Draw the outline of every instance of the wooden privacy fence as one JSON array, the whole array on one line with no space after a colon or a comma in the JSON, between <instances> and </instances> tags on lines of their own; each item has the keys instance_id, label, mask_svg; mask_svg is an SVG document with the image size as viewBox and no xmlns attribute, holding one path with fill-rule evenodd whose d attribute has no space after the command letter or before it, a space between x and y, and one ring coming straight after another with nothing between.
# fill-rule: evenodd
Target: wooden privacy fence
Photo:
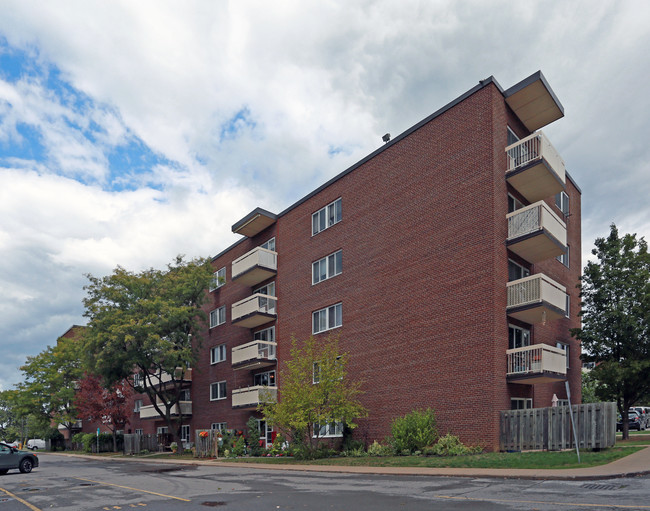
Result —
<instances>
[{"instance_id":1,"label":"wooden privacy fence","mask_svg":"<svg viewBox=\"0 0 650 511\"><path fill-rule=\"evenodd\" d=\"M155 452L163 445L159 444L158 435L146 434L124 434L124 448L123 450L124 454L138 454L144 451Z\"/></svg>"},{"instance_id":2,"label":"wooden privacy fence","mask_svg":"<svg viewBox=\"0 0 650 511\"><path fill-rule=\"evenodd\" d=\"M590 449L611 447L615 444L616 426L616 404L603 402L568 406L500 411L500 450L505 451L540 450L557 450L575 448L574 438L570 414L573 410L579 449Z\"/></svg>"},{"instance_id":3,"label":"wooden privacy fence","mask_svg":"<svg viewBox=\"0 0 650 511\"><path fill-rule=\"evenodd\" d=\"M218 451L219 445L219 438L221 434L219 430L196 430L195 435L195 457L218 457L219 453Z\"/></svg>"}]
</instances>

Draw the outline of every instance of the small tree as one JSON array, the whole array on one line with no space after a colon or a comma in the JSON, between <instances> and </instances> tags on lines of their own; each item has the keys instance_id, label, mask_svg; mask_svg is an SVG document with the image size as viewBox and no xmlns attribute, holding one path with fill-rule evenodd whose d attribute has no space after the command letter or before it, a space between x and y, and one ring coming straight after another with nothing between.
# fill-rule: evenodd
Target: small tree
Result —
<instances>
[{"instance_id":1,"label":"small tree","mask_svg":"<svg viewBox=\"0 0 650 511\"><path fill-rule=\"evenodd\" d=\"M333 425L346 425L352 429L356 427L355 419L367 416L367 411L358 400L361 390L361 384L347 379L348 354L339 352L338 339L329 337L323 340L317 340L312 336L303 343L292 337L292 345L289 359L279 375L280 390L279 401L263 403L260 408L267 422L293 437L311 448L311 454L315 452L324 430Z\"/></svg>"},{"instance_id":2,"label":"small tree","mask_svg":"<svg viewBox=\"0 0 650 511\"><path fill-rule=\"evenodd\" d=\"M112 433L114 451L117 451L117 431L123 429L128 424L131 413L130 398L133 392L132 387L125 379L107 388L102 387L101 378L87 373L79 383L79 388L74 403L80 419L104 423Z\"/></svg>"},{"instance_id":3,"label":"small tree","mask_svg":"<svg viewBox=\"0 0 650 511\"><path fill-rule=\"evenodd\" d=\"M582 342L584 360L600 362L590 373L598 382L596 393L599 398L616 401L619 412L623 419L623 439L629 436L627 414L628 409L650 390L650 258L646 241L631 233L620 237L616 226L612 223L609 237L596 239L592 252L598 260L589 262L585 268L581 283L582 328L573 329L571 333Z\"/></svg>"},{"instance_id":4,"label":"small tree","mask_svg":"<svg viewBox=\"0 0 650 511\"><path fill-rule=\"evenodd\" d=\"M85 316L90 320L84 334L88 366L91 372L102 377L104 386L125 380L132 384L135 392L147 394L155 410L166 423L176 442L180 443L181 430L184 418L180 403L187 371L196 363L201 342L199 334L206 322L206 314L200 309L207 295L206 291L214 275L209 260L201 259L185 262L180 256L165 270L150 269L135 274L118 266L110 276L98 278L89 275L90 284L86 286L87 296L84 300ZM133 379L135 373L139 378Z\"/></svg>"}]
</instances>

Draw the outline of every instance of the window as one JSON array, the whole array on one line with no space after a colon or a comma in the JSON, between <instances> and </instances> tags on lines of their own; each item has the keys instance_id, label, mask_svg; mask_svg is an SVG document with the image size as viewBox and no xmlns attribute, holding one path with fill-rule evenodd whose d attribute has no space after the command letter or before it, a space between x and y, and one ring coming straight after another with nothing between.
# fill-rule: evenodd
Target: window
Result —
<instances>
[{"instance_id":1,"label":"window","mask_svg":"<svg viewBox=\"0 0 650 511\"><path fill-rule=\"evenodd\" d=\"M226 268L224 267L219 270L213 274L213 278L211 282L209 287L209 291L213 291L223 286L226 282Z\"/></svg>"},{"instance_id":2,"label":"window","mask_svg":"<svg viewBox=\"0 0 650 511\"><path fill-rule=\"evenodd\" d=\"M530 276L530 271L523 266L509 259L508 262L508 280L509 282L520 279Z\"/></svg>"},{"instance_id":3,"label":"window","mask_svg":"<svg viewBox=\"0 0 650 511\"><path fill-rule=\"evenodd\" d=\"M139 399L138 399L134 401L134 412L140 412L143 402L143 400Z\"/></svg>"},{"instance_id":4,"label":"window","mask_svg":"<svg viewBox=\"0 0 650 511\"><path fill-rule=\"evenodd\" d=\"M275 370L266 372L260 373L254 375L254 385L259 386L276 386L276 374Z\"/></svg>"},{"instance_id":5,"label":"window","mask_svg":"<svg viewBox=\"0 0 650 511\"><path fill-rule=\"evenodd\" d=\"M265 249L272 251L275 251L275 237L273 237L263 244L259 246L262 248Z\"/></svg>"},{"instance_id":6,"label":"window","mask_svg":"<svg viewBox=\"0 0 650 511\"><path fill-rule=\"evenodd\" d=\"M211 348L210 353L211 364L215 364L226 360L226 345L225 343Z\"/></svg>"},{"instance_id":7,"label":"window","mask_svg":"<svg viewBox=\"0 0 650 511\"><path fill-rule=\"evenodd\" d=\"M314 437L341 437L343 434L343 422L332 422L322 425L315 423L314 426ZM315 434L318 432L318 435Z\"/></svg>"},{"instance_id":8,"label":"window","mask_svg":"<svg viewBox=\"0 0 650 511\"><path fill-rule=\"evenodd\" d=\"M157 434L167 434L168 432L168 427L166 426L159 426L161 427L157 427Z\"/></svg>"},{"instance_id":9,"label":"window","mask_svg":"<svg viewBox=\"0 0 650 511\"><path fill-rule=\"evenodd\" d=\"M143 379L141 374L139 373L135 373L133 376L133 384L135 387L139 387L143 386Z\"/></svg>"},{"instance_id":10,"label":"window","mask_svg":"<svg viewBox=\"0 0 650 511\"><path fill-rule=\"evenodd\" d=\"M519 141L519 137L514 133L510 127L508 127L507 130L507 146L509 146Z\"/></svg>"},{"instance_id":11,"label":"window","mask_svg":"<svg viewBox=\"0 0 650 511\"><path fill-rule=\"evenodd\" d=\"M513 410L524 409L531 409L532 407L532 399L530 398L511 398L511 409Z\"/></svg>"},{"instance_id":12,"label":"window","mask_svg":"<svg viewBox=\"0 0 650 511\"><path fill-rule=\"evenodd\" d=\"M227 397L226 388L226 381L222 381L220 382L212 383L210 386L210 401L224 399Z\"/></svg>"},{"instance_id":13,"label":"window","mask_svg":"<svg viewBox=\"0 0 650 511\"><path fill-rule=\"evenodd\" d=\"M342 272L342 249L332 254L317 261L312 264L312 284L315 284L338 275Z\"/></svg>"},{"instance_id":14,"label":"window","mask_svg":"<svg viewBox=\"0 0 650 511\"><path fill-rule=\"evenodd\" d=\"M555 204L565 216L569 214L569 196L564 191L555 195Z\"/></svg>"},{"instance_id":15,"label":"window","mask_svg":"<svg viewBox=\"0 0 650 511\"><path fill-rule=\"evenodd\" d=\"M569 400L567 399L558 399L558 407L569 406Z\"/></svg>"},{"instance_id":16,"label":"window","mask_svg":"<svg viewBox=\"0 0 650 511\"><path fill-rule=\"evenodd\" d=\"M570 365L570 360L569 362L570 354L570 347L568 344L560 342L556 342L556 347L565 351L566 359L566 368L569 369Z\"/></svg>"},{"instance_id":17,"label":"window","mask_svg":"<svg viewBox=\"0 0 650 511\"><path fill-rule=\"evenodd\" d=\"M210 312L210 328L212 328L225 323L226 319L226 309L225 305Z\"/></svg>"},{"instance_id":18,"label":"window","mask_svg":"<svg viewBox=\"0 0 650 511\"><path fill-rule=\"evenodd\" d=\"M530 331L526 329L512 325L509 325L509 349L521 348L530 345Z\"/></svg>"},{"instance_id":19,"label":"window","mask_svg":"<svg viewBox=\"0 0 650 511\"><path fill-rule=\"evenodd\" d=\"M314 362L313 365L313 384L317 384L320 383L320 374L321 374L319 362ZM337 368L341 368L341 356L338 356L335 363ZM343 379L343 375L341 372L339 379Z\"/></svg>"},{"instance_id":20,"label":"window","mask_svg":"<svg viewBox=\"0 0 650 511\"><path fill-rule=\"evenodd\" d=\"M141 428L136 428L135 430L135 434L138 435L143 435L144 433L143 434L143 429Z\"/></svg>"},{"instance_id":21,"label":"window","mask_svg":"<svg viewBox=\"0 0 650 511\"><path fill-rule=\"evenodd\" d=\"M269 342L275 342L275 326L258 331L254 333L254 340L257 340Z\"/></svg>"},{"instance_id":22,"label":"window","mask_svg":"<svg viewBox=\"0 0 650 511\"><path fill-rule=\"evenodd\" d=\"M211 424L211 428L212 430L216 430L224 433L227 428L227 423L225 422L219 422L217 423L213 423Z\"/></svg>"},{"instance_id":23,"label":"window","mask_svg":"<svg viewBox=\"0 0 650 511\"><path fill-rule=\"evenodd\" d=\"M570 295L568 294L566 294L565 311L565 316L566 318L570 318Z\"/></svg>"},{"instance_id":24,"label":"window","mask_svg":"<svg viewBox=\"0 0 650 511\"><path fill-rule=\"evenodd\" d=\"M322 231L341 221L342 217L342 199L340 198L316 212L312 216L312 236Z\"/></svg>"},{"instance_id":25,"label":"window","mask_svg":"<svg viewBox=\"0 0 650 511\"><path fill-rule=\"evenodd\" d=\"M342 304L338 302L338 304L313 312L313 332L314 334L342 326Z\"/></svg>"},{"instance_id":26,"label":"window","mask_svg":"<svg viewBox=\"0 0 650 511\"><path fill-rule=\"evenodd\" d=\"M275 296L275 282L272 282L262 287L255 289L252 294L257 294L257 293L270 296Z\"/></svg>"},{"instance_id":27,"label":"window","mask_svg":"<svg viewBox=\"0 0 650 511\"><path fill-rule=\"evenodd\" d=\"M191 401L190 390L191 389L182 389L179 396L179 401Z\"/></svg>"},{"instance_id":28,"label":"window","mask_svg":"<svg viewBox=\"0 0 650 511\"><path fill-rule=\"evenodd\" d=\"M190 426L188 425L182 425L181 428L181 432L180 436L182 442L189 442L190 440Z\"/></svg>"},{"instance_id":29,"label":"window","mask_svg":"<svg viewBox=\"0 0 650 511\"><path fill-rule=\"evenodd\" d=\"M565 253L558 256L555 258L568 268L569 266L569 246L567 246Z\"/></svg>"},{"instance_id":30,"label":"window","mask_svg":"<svg viewBox=\"0 0 650 511\"><path fill-rule=\"evenodd\" d=\"M508 194L508 213L511 213L525 206L524 205L520 200L519 200L510 194Z\"/></svg>"}]
</instances>

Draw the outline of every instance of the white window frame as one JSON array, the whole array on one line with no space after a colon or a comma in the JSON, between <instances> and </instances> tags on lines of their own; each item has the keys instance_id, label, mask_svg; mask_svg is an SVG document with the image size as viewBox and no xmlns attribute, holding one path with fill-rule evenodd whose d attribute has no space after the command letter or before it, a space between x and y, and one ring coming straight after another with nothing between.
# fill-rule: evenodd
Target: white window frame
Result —
<instances>
[{"instance_id":1,"label":"white window frame","mask_svg":"<svg viewBox=\"0 0 650 511\"><path fill-rule=\"evenodd\" d=\"M532 398L512 398L510 399L511 405L510 403L511 410L526 409L531 409L533 408L532 403ZM513 408L513 402L523 403L525 405L522 407Z\"/></svg>"},{"instance_id":2,"label":"white window frame","mask_svg":"<svg viewBox=\"0 0 650 511\"><path fill-rule=\"evenodd\" d=\"M524 204L518 199L512 195L513 194L508 193L508 212L511 213L520 209L524 207ZM512 207L515 209L511 209L511 201L512 203Z\"/></svg>"},{"instance_id":3,"label":"white window frame","mask_svg":"<svg viewBox=\"0 0 650 511\"><path fill-rule=\"evenodd\" d=\"M269 296L275 296L275 281L274 281L258 288L254 290L253 290L252 294L257 294L257 293Z\"/></svg>"},{"instance_id":4,"label":"white window frame","mask_svg":"<svg viewBox=\"0 0 650 511\"><path fill-rule=\"evenodd\" d=\"M157 434L167 434L168 432L168 426L161 426L157 427Z\"/></svg>"},{"instance_id":5,"label":"white window frame","mask_svg":"<svg viewBox=\"0 0 650 511\"><path fill-rule=\"evenodd\" d=\"M141 399L138 399L134 400L134 410L132 410L136 413L140 412L141 406L142 408L143 400Z\"/></svg>"},{"instance_id":6,"label":"white window frame","mask_svg":"<svg viewBox=\"0 0 650 511\"><path fill-rule=\"evenodd\" d=\"M276 244L275 237L272 237L266 242L261 245L260 244L260 248L266 249L275 252Z\"/></svg>"},{"instance_id":7,"label":"white window frame","mask_svg":"<svg viewBox=\"0 0 650 511\"><path fill-rule=\"evenodd\" d=\"M186 402L191 401L191 394L190 389L181 389L179 397L179 401L183 401Z\"/></svg>"},{"instance_id":8,"label":"white window frame","mask_svg":"<svg viewBox=\"0 0 650 511\"><path fill-rule=\"evenodd\" d=\"M510 279L510 266L511 264L515 266L519 269L522 276L521 276L513 280L518 280L530 276L530 270L528 269L524 266L509 258L508 261L508 279Z\"/></svg>"},{"instance_id":9,"label":"white window frame","mask_svg":"<svg viewBox=\"0 0 650 511\"><path fill-rule=\"evenodd\" d=\"M226 267L224 267L213 273L213 278L210 283L209 291L211 292L225 285L226 281Z\"/></svg>"},{"instance_id":10,"label":"white window frame","mask_svg":"<svg viewBox=\"0 0 650 511\"><path fill-rule=\"evenodd\" d=\"M312 236L317 234L340 222L342 219L342 199L340 196L339 198L320 209L312 214Z\"/></svg>"},{"instance_id":11,"label":"white window frame","mask_svg":"<svg viewBox=\"0 0 650 511\"><path fill-rule=\"evenodd\" d=\"M133 376L133 383L134 387L138 387L143 386L143 379L141 374L139 373L134 373Z\"/></svg>"},{"instance_id":12,"label":"white window frame","mask_svg":"<svg viewBox=\"0 0 650 511\"><path fill-rule=\"evenodd\" d=\"M343 422L329 422L321 426L317 423L314 423L313 428L313 437L317 438L316 431L320 431L319 432L318 438L334 438L343 436ZM322 432L325 434L320 434Z\"/></svg>"},{"instance_id":13,"label":"white window frame","mask_svg":"<svg viewBox=\"0 0 650 511\"><path fill-rule=\"evenodd\" d=\"M220 422L216 423L212 423L210 427L211 430L216 430L221 432L225 432L227 428L227 423L225 422Z\"/></svg>"},{"instance_id":14,"label":"white window frame","mask_svg":"<svg viewBox=\"0 0 650 511\"><path fill-rule=\"evenodd\" d=\"M181 432L180 437L181 441L186 443L190 441L190 425L181 425Z\"/></svg>"},{"instance_id":15,"label":"white window frame","mask_svg":"<svg viewBox=\"0 0 650 511\"><path fill-rule=\"evenodd\" d=\"M253 382L256 387L258 385L263 386L277 386L276 371L271 369L270 371L266 371L254 374L253 377ZM268 385L264 385L263 383L259 383L256 381L258 377L262 377L263 375L267 375L268 379Z\"/></svg>"},{"instance_id":16,"label":"white window frame","mask_svg":"<svg viewBox=\"0 0 650 511\"><path fill-rule=\"evenodd\" d=\"M555 204L557 208L561 211L563 215L568 216L570 211L570 202L568 194L563 191L555 195Z\"/></svg>"},{"instance_id":17,"label":"white window frame","mask_svg":"<svg viewBox=\"0 0 650 511\"><path fill-rule=\"evenodd\" d=\"M312 333L316 334L331 330L342 326L342 302L338 303L313 312L312 313ZM316 328L315 321L318 316L318 328ZM333 325L330 319L332 315L334 319ZM337 317L341 321L337 324Z\"/></svg>"},{"instance_id":18,"label":"white window frame","mask_svg":"<svg viewBox=\"0 0 650 511\"><path fill-rule=\"evenodd\" d=\"M135 430L135 434L138 435L143 435L143 433L144 435L143 428L136 428Z\"/></svg>"},{"instance_id":19,"label":"white window frame","mask_svg":"<svg viewBox=\"0 0 650 511\"><path fill-rule=\"evenodd\" d=\"M566 318L570 318L570 300L571 296L567 293L566 295L565 308L565 316Z\"/></svg>"},{"instance_id":20,"label":"white window frame","mask_svg":"<svg viewBox=\"0 0 650 511\"><path fill-rule=\"evenodd\" d=\"M275 342L275 326L270 326L272 327L265 328L261 330L254 332L254 340L269 342Z\"/></svg>"},{"instance_id":21,"label":"white window frame","mask_svg":"<svg viewBox=\"0 0 650 511\"><path fill-rule=\"evenodd\" d=\"M210 351L210 364L213 365L221 362L225 362L227 358L226 344L223 343L218 345L211 348Z\"/></svg>"},{"instance_id":22,"label":"white window frame","mask_svg":"<svg viewBox=\"0 0 650 511\"><path fill-rule=\"evenodd\" d=\"M569 400L567 399L558 399L558 404L557 402L558 407L569 406Z\"/></svg>"},{"instance_id":23,"label":"white window frame","mask_svg":"<svg viewBox=\"0 0 650 511\"><path fill-rule=\"evenodd\" d=\"M342 273L342 250L339 250L312 263L312 286L323 281L329 279ZM325 270L323 275L323 266Z\"/></svg>"},{"instance_id":24,"label":"white window frame","mask_svg":"<svg viewBox=\"0 0 650 511\"><path fill-rule=\"evenodd\" d=\"M565 351L566 357L565 355L566 363L566 369L570 369L570 346L569 344L565 342L557 341L556 343L556 347Z\"/></svg>"},{"instance_id":25,"label":"white window frame","mask_svg":"<svg viewBox=\"0 0 650 511\"><path fill-rule=\"evenodd\" d=\"M214 382L210 384L210 401L222 400L227 398L227 385L225 379L224 381ZM216 394L218 396L214 398L213 389L218 389ZM222 387L223 389L223 395L222 392Z\"/></svg>"},{"instance_id":26,"label":"white window frame","mask_svg":"<svg viewBox=\"0 0 650 511\"><path fill-rule=\"evenodd\" d=\"M567 245L566 250L562 255L556 256L556 259L569 269L569 259L570 249L569 245Z\"/></svg>"},{"instance_id":27,"label":"white window frame","mask_svg":"<svg viewBox=\"0 0 650 511\"><path fill-rule=\"evenodd\" d=\"M528 329L512 324L508 324L508 337L509 349L516 349L516 348L529 346L532 344L531 331ZM522 346L518 346L510 347L510 329L521 331ZM528 344L523 344L526 332L528 337Z\"/></svg>"},{"instance_id":28,"label":"white window frame","mask_svg":"<svg viewBox=\"0 0 650 511\"><path fill-rule=\"evenodd\" d=\"M222 324L226 323L226 306L224 305L210 311L210 328L213 328Z\"/></svg>"}]
</instances>

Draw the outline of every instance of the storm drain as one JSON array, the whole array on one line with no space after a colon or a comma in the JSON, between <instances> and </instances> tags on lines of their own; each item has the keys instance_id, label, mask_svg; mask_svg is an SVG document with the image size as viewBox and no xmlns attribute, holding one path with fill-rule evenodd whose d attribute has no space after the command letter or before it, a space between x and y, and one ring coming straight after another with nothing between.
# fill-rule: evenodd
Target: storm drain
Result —
<instances>
[{"instance_id":1,"label":"storm drain","mask_svg":"<svg viewBox=\"0 0 650 511\"><path fill-rule=\"evenodd\" d=\"M599 483L586 483L588 484L584 484L580 487L587 489L594 490L617 490L625 487L625 485L597 484Z\"/></svg>"},{"instance_id":2,"label":"storm drain","mask_svg":"<svg viewBox=\"0 0 650 511\"><path fill-rule=\"evenodd\" d=\"M222 501L205 501L207 502L202 502L202 504L201 505L209 507L217 507L226 505L226 502Z\"/></svg>"},{"instance_id":3,"label":"storm drain","mask_svg":"<svg viewBox=\"0 0 650 511\"><path fill-rule=\"evenodd\" d=\"M85 487L96 486L96 483L80 483L79 486Z\"/></svg>"}]
</instances>

